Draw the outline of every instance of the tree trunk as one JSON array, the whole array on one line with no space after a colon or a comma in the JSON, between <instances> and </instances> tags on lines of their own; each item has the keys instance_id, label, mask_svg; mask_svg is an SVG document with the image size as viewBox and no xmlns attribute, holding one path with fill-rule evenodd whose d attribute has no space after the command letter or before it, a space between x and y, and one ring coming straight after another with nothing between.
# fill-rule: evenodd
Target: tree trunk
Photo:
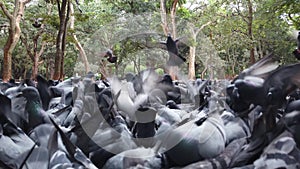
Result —
<instances>
[{"instance_id":1,"label":"tree trunk","mask_svg":"<svg viewBox=\"0 0 300 169\"><path fill-rule=\"evenodd\" d=\"M31 79L35 79L38 73L38 67L40 64L39 59L42 54L43 54L45 45L46 45L46 42L42 42L41 48L40 49L38 53L38 40L41 36L43 34L44 28L44 27L43 23L40 29L33 39L33 46L31 46L26 42L30 40L26 38L21 36L21 41L25 47L28 55L32 61L33 65L32 66L32 70ZM33 52L32 50L33 48Z\"/></svg>"},{"instance_id":2,"label":"tree trunk","mask_svg":"<svg viewBox=\"0 0 300 169\"><path fill-rule=\"evenodd\" d=\"M248 6L248 35L251 41L250 56L250 64L254 64L255 62L254 48L253 45L253 34L252 30L253 16L253 6L251 0L247 0Z\"/></svg>"},{"instance_id":3,"label":"tree trunk","mask_svg":"<svg viewBox=\"0 0 300 169\"><path fill-rule=\"evenodd\" d=\"M12 78L12 53L16 46L20 38L21 33L20 24L23 14L24 14L25 6L31 0L15 0L14 9L13 13L10 13L5 6L1 0L0 3L0 8L1 8L3 12L9 20L10 26L9 31L9 35L3 51L4 51L3 66L2 78L5 82Z\"/></svg>"},{"instance_id":4,"label":"tree trunk","mask_svg":"<svg viewBox=\"0 0 300 169\"><path fill-rule=\"evenodd\" d=\"M59 12L60 24L56 42L56 51L55 62L54 66L55 66L54 70L54 74L52 78L55 80L62 80L64 75L63 64L64 66L64 59L66 38L67 30L67 26L69 11L70 4L69 0L62 0L62 4L60 6L60 2L61 1L57 0L58 12Z\"/></svg>"},{"instance_id":5,"label":"tree trunk","mask_svg":"<svg viewBox=\"0 0 300 169\"><path fill-rule=\"evenodd\" d=\"M178 1L179 0L174 0L172 4L172 7L170 13L171 20L172 30L172 35L173 39L176 39L176 18L175 20L176 14L176 8ZM176 80L178 79L177 74L178 76L178 66L170 66L168 70L170 75L172 78L172 80Z\"/></svg>"},{"instance_id":6,"label":"tree trunk","mask_svg":"<svg viewBox=\"0 0 300 169\"><path fill-rule=\"evenodd\" d=\"M76 35L75 35L74 31L71 33L71 37L72 36L75 43L75 45L79 52L79 55L81 59L83 62L85 69L85 73L87 73L91 70L90 69L87 57L85 52L81 44L78 40ZM73 30L74 30L74 25L75 21L74 12L74 8L72 3L70 3L70 29Z\"/></svg>"},{"instance_id":7,"label":"tree trunk","mask_svg":"<svg viewBox=\"0 0 300 169\"><path fill-rule=\"evenodd\" d=\"M195 65L196 49L196 44L195 44L197 40L197 36L200 31L200 29L199 29L196 31L195 32L194 25L192 24L190 25L189 26L190 32L192 35L192 46L190 46L189 53L189 58L188 63L189 61L188 70L188 79L192 80L195 79ZM201 30L203 29L202 27Z\"/></svg>"},{"instance_id":8,"label":"tree trunk","mask_svg":"<svg viewBox=\"0 0 300 169\"><path fill-rule=\"evenodd\" d=\"M31 79L35 79L38 73L39 58L35 55L32 68L32 74Z\"/></svg>"},{"instance_id":9,"label":"tree trunk","mask_svg":"<svg viewBox=\"0 0 300 169\"><path fill-rule=\"evenodd\" d=\"M171 17L172 31L173 40L174 38L175 40L177 36L176 33L176 8L178 1L179 0L174 0L174 2L172 4L172 8L170 13Z\"/></svg>"},{"instance_id":10,"label":"tree trunk","mask_svg":"<svg viewBox=\"0 0 300 169\"><path fill-rule=\"evenodd\" d=\"M188 75L188 79L192 80L195 79L195 58L196 48L195 46L191 46L189 52L189 62Z\"/></svg>"},{"instance_id":11,"label":"tree trunk","mask_svg":"<svg viewBox=\"0 0 300 169\"><path fill-rule=\"evenodd\" d=\"M4 51L3 66L2 78L4 82L10 81L9 80L12 76L12 52L16 45L14 41L18 39L14 39L14 37L13 33L10 33L9 38L8 36L8 41L6 43L4 47ZM13 31L8 31L11 32Z\"/></svg>"},{"instance_id":12,"label":"tree trunk","mask_svg":"<svg viewBox=\"0 0 300 169\"><path fill-rule=\"evenodd\" d=\"M160 5L161 21L163 23L161 23L164 33L164 35L167 35L169 32L167 21L167 17L166 6L166 0L160 0Z\"/></svg>"},{"instance_id":13,"label":"tree trunk","mask_svg":"<svg viewBox=\"0 0 300 169\"><path fill-rule=\"evenodd\" d=\"M198 35L204 28L212 23L210 20L209 22L208 22L204 24L199 28L196 28L195 30L195 26L193 24L189 24L189 30L192 36L192 46L190 46L189 55L189 61L188 74L188 78L192 80L193 79L195 79L195 63L196 51L196 47L197 37Z\"/></svg>"},{"instance_id":14,"label":"tree trunk","mask_svg":"<svg viewBox=\"0 0 300 169\"><path fill-rule=\"evenodd\" d=\"M99 66L100 71L99 69L101 76L101 80L103 80L107 79L107 75L108 75L107 71L106 67L107 69L106 62L105 60L101 60L100 63L100 68Z\"/></svg>"},{"instance_id":15,"label":"tree trunk","mask_svg":"<svg viewBox=\"0 0 300 169\"><path fill-rule=\"evenodd\" d=\"M40 37L41 37L44 32L45 26L44 28L44 24L42 24L40 29L36 35L33 40L34 45L33 50L34 50L33 54L29 54L31 57L33 62L32 71L31 79L36 79L36 77L38 74L38 68L41 63L43 63L43 61L40 61L40 58L44 52L44 48L46 44L46 42L44 41L42 41L41 47L39 51L38 50L38 41ZM47 14L50 15L51 10L51 6L48 10ZM28 48L28 45L25 46ZM29 50L30 52L30 49Z\"/></svg>"}]
</instances>

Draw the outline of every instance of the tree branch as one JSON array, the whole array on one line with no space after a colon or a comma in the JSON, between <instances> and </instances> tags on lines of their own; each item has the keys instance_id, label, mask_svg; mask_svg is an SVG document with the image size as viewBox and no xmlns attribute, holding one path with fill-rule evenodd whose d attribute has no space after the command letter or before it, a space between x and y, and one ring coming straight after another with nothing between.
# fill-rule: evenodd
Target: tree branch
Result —
<instances>
[{"instance_id":1,"label":"tree branch","mask_svg":"<svg viewBox=\"0 0 300 169\"><path fill-rule=\"evenodd\" d=\"M43 25L42 23L41 28L37 33L33 40L37 41L39 37L43 34L45 28L44 27L44 23Z\"/></svg>"},{"instance_id":2,"label":"tree branch","mask_svg":"<svg viewBox=\"0 0 300 169\"><path fill-rule=\"evenodd\" d=\"M161 16L161 20L162 24L161 24L165 35L167 35L169 31L168 28L167 20L166 5L165 6L166 2L165 0L160 0L160 6L161 12L160 10Z\"/></svg>"},{"instance_id":3,"label":"tree branch","mask_svg":"<svg viewBox=\"0 0 300 169\"><path fill-rule=\"evenodd\" d=\"M4 2L0 1L0 6L5 15L7 16L9 20L12 20L13 18L12 14L8 11L6 7L3 3Z\"/></svg>"},{"instance_id":4,"label":"tree branch","mask_svg":"<svg viewBox=\"0 0 300 169\"><path fill-rule=\"evenodd\" d=\"M57 0L57 4L58 10L59 15L61 15L61 11L60 2L61 1Z\"/></svg>"},{"instance_id":5,"label":"tree branch","mask_svg":"<svg viewBox=\"0 0 300 169\"><path fill-rule=\"evenodd\" d=\"M248 17L242 14L240 8L239 10L239 6L237 7L236 8L237 12L239 16L241 16L244 21L248 24L249 21L245 18L249 18Z\"/></svg>"},{"instance_id":6,"label":"tree branch","mask_svg":"<svg viewBox=\"0 0 300 169\"><path fill-rule=\"evenodd\" d=\"M174 32L172 33L173 35L174 40L176 37L176 19L175 21L176 13L176 8L178 1L179 0L174 0L172 4L171 15L172 30Z\"/></svg>"},{"instance_id":7,"label":"tree branch","mask_svg":"<svg viewBox=\"0 0 300 169\"><path fill-rule=\"evenodd\" d=\"M41 48L38 54L38 58L39 57L43 54L45 48L46 42L44 41L43 40Z\"/></svg>"},{"instance_id":8,"label":"tree branch","mask_svg":"<svg viewBox=\"0 0 300 169\"><path fill-rule=\"evenodd\" d=\"M172 4L172 10L174 13L175 15L176 9L176 5L177 7L178 0L174 0L174 2Z\"/></svg>"},{"instance_id":9,"label":"tree branch","mask_svg":"<svg viewBox=\"0 0 300 169\"><path fill-rule=\"evenodd\" d=\"M295 23L300 23L300 21L298 21L294 19L293 18L291 14L292 13L288 13L288 16L291 21Z\"/></svg>"},{"instance_id":10,"label":"tree branch","mask_svg":"<svg viewBox=\"0 0 300 169\"><path fill-rule=\"evenodd\" d=\"M26 0L22 1L22 3L26 4L30 2L32 0Z\"/></svg>"},{"instance_id":11,"label":"tree branch","mask_svg":"<svg viewBox=\"0 0 300 169\"><path fill-rule=\"evenodd\" d=\"M201 31L207 26L211 24L213 22L209 21L208 22L204 24L196 31L196 35Z\"/></svg>"},{"instance_id":12,"label":"tree branch","mask_svg":"<svg viewBox=\"0 0 300 169\"><path fill-rule=\"evenodd\" d=\"M23 37L25 36L20 36L20 39L21 41L24 45L26 49L27 53L32 61L34 61L34 58L32 53L30 49L31 49L27 42L27 40Z\"/></svg>"},{"instance_id":13,"label":"tree branch","mask_svg":"<svg viewBox=\"0 0 300 169\"><path fill-rule=\"evenodd\" d=\"M18 14L20 9L20 3L22 3L18 0L15 0L14 5L15 5L14 10L12 15L14 16L12 17L17 17Z\"/></svg>"}]
</instances>

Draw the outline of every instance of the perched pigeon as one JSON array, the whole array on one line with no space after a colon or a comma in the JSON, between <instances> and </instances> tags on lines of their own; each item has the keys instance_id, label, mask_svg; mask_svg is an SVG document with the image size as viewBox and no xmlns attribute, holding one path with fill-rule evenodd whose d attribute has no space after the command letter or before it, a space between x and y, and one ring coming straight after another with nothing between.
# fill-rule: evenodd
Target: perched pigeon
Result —
<instances>
[{"instance_id":1,"label":"perched pigeon","mask_svg":"<svg viewBox=\"0 0 300 169\"><path fill-rule=\"evenodd\" d=\"M166 45L169 55L169 60L168 58L167 65L170 66L178 66L185 62L186 60L185 58L180 55L182 54L179 54L179 52L177 44L179 40L180 39L173 40L170 33L169 33L167 37L167 41L166 42L162 42L160 43Z\"/></svg>"}]
</instances>

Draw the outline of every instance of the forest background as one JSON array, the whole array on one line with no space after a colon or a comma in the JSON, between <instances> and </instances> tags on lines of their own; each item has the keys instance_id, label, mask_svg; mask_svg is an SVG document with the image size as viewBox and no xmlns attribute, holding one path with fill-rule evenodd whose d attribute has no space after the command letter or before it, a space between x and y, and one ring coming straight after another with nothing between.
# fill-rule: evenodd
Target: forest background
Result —
<instances>
[{"instance_id":1,"label":"forest background","mask_svg":"<svg viewBox=\"0 0 300 169\"><path fill-rule=\"evenodd\" d=\"M180 38L179 48L181 54L188 60L180 69L187 74L189 79L202 78L231 78L260 58L271 53L277 56L282 65L297 62L292 52L297 46L296 39L300 25L300 15L299 0L176 0L0 0L0 48L1 76L4 82L12 78L16 79L33 78L39 73L48 79L63 79L90 71L108 76L112 74L122 77L127 72L137 73L148 67L155 67L161 75L166 71L165 64L168 57L167 51L160 41L165 41L169 32L174 39ZM109 63L103 55L110 48L118 59L116 63Z\"/></svg>"}]
</instances>

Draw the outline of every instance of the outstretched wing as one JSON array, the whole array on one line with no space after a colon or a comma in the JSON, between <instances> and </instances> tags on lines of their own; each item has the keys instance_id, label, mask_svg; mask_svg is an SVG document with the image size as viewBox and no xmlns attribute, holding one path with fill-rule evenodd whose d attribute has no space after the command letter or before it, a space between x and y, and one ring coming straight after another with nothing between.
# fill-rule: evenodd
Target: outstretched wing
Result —
<instances>
[{"instance_id":1,"label":"outstretched wing","mask_svg":"<svg viewBox=\"0 0 300 169\"><path fill-rule=\"evenodd\" d=\"M247 76L255 76L263 78L265 78L273 71L279 67L279 65L277 61L277 58L272 54L266 56L251 66L240 73L233 81L233 82L238 79L242 79L246 77Z\"/></svg>"},{"instance_id":2,"label":"outstretched wing","mask_svg":"<svg viewBox=\"0 0 300 169\"><path fill-rule=\"evenodd\" d=\"M298 64L286 65L288 66L283 66L271 73L265 81L264 84L264 88L268 93L269 104L271 101L272 103L273 104L281 104L281 101L284 101L286 96L295 90L295 89L300 87L300 63L296 63Z\"/></svg>"}]
</instances>

